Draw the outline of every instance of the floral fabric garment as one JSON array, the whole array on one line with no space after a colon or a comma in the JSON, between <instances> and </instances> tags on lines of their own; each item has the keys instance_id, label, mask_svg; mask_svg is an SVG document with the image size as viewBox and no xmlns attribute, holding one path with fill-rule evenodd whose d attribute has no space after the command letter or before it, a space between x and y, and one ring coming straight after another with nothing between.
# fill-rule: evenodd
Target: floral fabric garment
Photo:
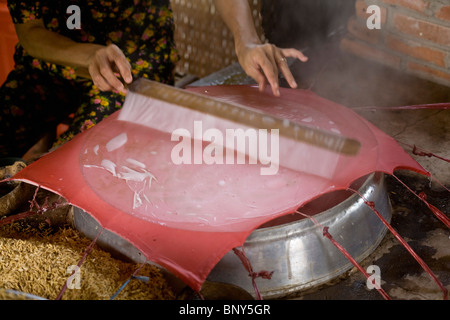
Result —
<instances>
[{"instance_id":1,"label":"floral fabric garment","mask_svg":"<svg viewBox=\"0 0 450 320\"><path fill-rule=\"evenodd\" d=\"M42 18L47 29L51 30L78 42L102 44L102 45L115 44L122 50L132 66L133 77L137 78L142 77L170 84L174 82L174 66L178 58L173 39L174 28L170 0L112 0L108 1L98 0L90 1L45 0L41 1L8 1L8 7L14 23L19 24ZM97 89L90 80L77 76L75 68L48 63L32 57L18 44L15 49L15 68L0 89L0 119L2 126L0 133L0 156L20 156L38 140L41 136L60 122L66 119L69 114L75 114L68 131L59 138L58 144L64 143L80 132L93 126L105 117L121 108L125 97L117 92L103 92ZM72 3L80 7L81 29L69 29L66 23L72 12L67 13L67 9Z\"/></svg>"}]
</instances>

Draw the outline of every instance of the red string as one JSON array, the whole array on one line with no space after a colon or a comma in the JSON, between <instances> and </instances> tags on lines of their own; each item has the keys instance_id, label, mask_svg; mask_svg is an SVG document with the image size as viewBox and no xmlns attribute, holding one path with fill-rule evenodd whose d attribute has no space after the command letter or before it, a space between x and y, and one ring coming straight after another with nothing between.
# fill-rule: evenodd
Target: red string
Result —
<instances>
[{"instance_id":1,"label":"red string","mask_svg":"<svg viewBox=\"0 0 450 320\"><path fill-rule=\"evenodd\" d=\"M305 217L309 218L318 228L322 230L324 236L329 239L332 243L350 262L370 281L370 276L350 254L346 251L344 247L337 242L328 231L329 227L322 227L313 217L297 211L296 212ZM372 279L372 282L377 290L385 300L391 300L388 294Z\"/></svg>"},{"instance_id":2,"label":"red string","mask_svg":"<svg viewBox=\"0 0 450 320\"><path fill-rule=\"evenodd\" d=\"M441 156L435 154L429 151L422 148L417 147L414 143L414 145L412 145L402 142L398 141L399 143L412 149L411 151L414 155L426 157L433 157L441 160L450 163L450 159L445 158Z\"/></svg>"},{"instance_id":3,"label":"red string","mask_svg":"<svg viewBox=\"0 0 450 320\"><path fill-rule=\"evenodd\" d=\"M371 110L375 109L384 110L409 110L430 109L442 109L440 110L450 109L450 103L437 103L433 104L423 104L417 105L403 106L383 107L372 106L356 107L352 109L367 109Z\"/></svg>"},{"instance_id":4,"label":"red string","mask_svg":"<svg viewBox=\"0 0 450 320\"><path fill-rule=\"evenodd\" d=\"M241 251L236 248L233 249L234 252L238 257L241 261L248 273L252 280L252 284L256 295L258 300L262 300L262 298L259 290L256 283L255 279L259 277L263 278L264 279L271 279L273 272L265 271L254 272L250 262L246 256L243 247Z\"/></svg>"},{"instance_id":5,"label":"red string","mask_svg":"<svg viewBox=\"0 0 450 320\"><path fill-rule=\"evenodd\" d=\"M28 211L17 214L16 214L0 220L0 227L5 225L10 224L15 222L37 214L37 212L33 211Z\"/></svg>"},{"instance_id":6,"label":"red string","mask_svg":"<svg viewBox=\"0 0 450 320\"><path fill-rule=\"evenodd\" d=\"M29 210L25 212L13 215L9 217L5 218L0 221L0 226L3 226L20 220L36 214L40 213L39 208L39 206L36 201L37 194L39 190L38 186L35 191L32 200L28 202L30 203ZM36 205L39 209L35 211L33 211L33 207Z\"/></svg>"},{"instance_id":7,"label":"red string","mask_svg":"<svg viewBox=\"0 0 450 320\"><path fill-rule=\"evenodd\" d=\"M357 194L364 200L365 204L369 206L372 210L395 237L407 250L422 267L430 276L436 283L440 288L443 293L443 299L446 300L448 299L448 291L438 279L436 276L428 266L415 252L409 245L395 230L384 218L378 211L375 207L374 202L368 201L365 198L359 191L349 188L349 190Z\"/></svg>"},{"instance_id":8,"label":"red string","mask_svg":"<svg viewBox=\"0 0 450 320\"><path fill-rule=\"evenodd\" d=\"M141 264L125 282L113 295L110 299L110 300L114 300L120 293L128 284L132 278L136 276L141 269L146 263L147 262L145 262Z\"/></svg>"},{"instance_id":9,"label":"red string","mask_svg":"<svg viewBox=\"0 0 450 320\"><path fill-rule=\"evenodd\" d=\"M16 214L0 220L0 227L7 225L34 215L40 214L44 214L46 211L56 209L61 203L59 200L54 202L50 205L48 202L48 197L45 198L42 206L40 206L36 199L38 192L40 187L38 186L35 191L32 200L29 201L30 205L28 211Z\"/></svg>"},{"instance_id":10,"label":"red string","mask_svg":"<svg viewBox=\"0 0 450 320\"><path fill-rule=\"evenodd\" d=\"M84 253L84 254L80 260L77 265L77 267L81 267L87 257L93 249L99 237L103 231L103 229L101 229L94 240L92 241L86 249ZM60 300L67 289L67 280L66 282L61 290L58 295L56 299L56 300ZM74 270L71 275L73 275L76 271L77 270Z\"/></svg>"},{"instance_id":11,"label":"red string","mask_svg":"<svg viewBox=\"0 0 450 320\"><path fill-rule=\"evenodd\" d=\"M442 212L437 208L426 201L426 196L424 192L423 192L419 195L417 194L395 175L393 175L396 179L412 193L418 198L425 204L426 204L428 208L432 211L439 220L443 222L446 226L450 228L450 218L449 218Z\"/></svg>"},{"instance_id":12,"label":"red string","mask_svg":"<svg viewBox=\"0 0 450 320\"><path fill-rule=\"evenodd\" d=\"M447 159L432 153L422 149L422 151L421 152L415 144L413 147L412 153L414 154L414 155L430 157L434 157L439 159L450 163L450 159Z\"/></svg>"},{"instance_id":13,"label":"red string","mask_svg":"<svg viewBox=\"0 0 450 320\"><path fill-rule=\"evenodd\" d=\"M444 189L449 192L450 192L450 189L447 187L445 185L432 175L430 175L430 178L436 182Z\"/></svg>"},{"instance_id":14,"label":"red string","mask_svg":"<svg viewBox=\"0 0 450 320\"><path fill-rule=\"evenodd\" d=\"M435 215L438 219L444 223L449 229L450 227L450 219L441 211L437 208L426 201L427 197L425 193L423 192L421 192L418 196L428 207Z\"/></svg>"}]
</instances>

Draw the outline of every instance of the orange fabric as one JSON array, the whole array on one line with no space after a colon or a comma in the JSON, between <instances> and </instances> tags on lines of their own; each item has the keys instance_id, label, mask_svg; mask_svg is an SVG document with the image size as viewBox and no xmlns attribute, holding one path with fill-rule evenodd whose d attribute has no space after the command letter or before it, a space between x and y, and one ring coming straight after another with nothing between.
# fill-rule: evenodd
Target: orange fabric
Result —
<instances>
[{"instance_id":1,"label":"orange fabric","mask_svg":"<svg viewBox=\"0 0 450 320\"><path fill-rule=\"evenodd\" d=\"M0 3L0 85L4 83L8 74L14 67L14 62L13 58L15 45L17 44L18 40L12 20L7 7L6 0L1 0Z\"/></svg>"}]
</instances>

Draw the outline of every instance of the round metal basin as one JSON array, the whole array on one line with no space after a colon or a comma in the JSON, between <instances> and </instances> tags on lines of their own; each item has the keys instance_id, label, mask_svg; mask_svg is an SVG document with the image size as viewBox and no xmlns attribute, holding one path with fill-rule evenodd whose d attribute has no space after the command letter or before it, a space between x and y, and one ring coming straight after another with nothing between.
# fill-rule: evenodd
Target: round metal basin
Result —
<instances>
[{"instance_id":1,"label":"round metal basin","mask_svg":"<svg viewBox=\"0 0 450 320\"><path fill-rule=\"evenodd\" d=\"M263 270L274 272L270 280L257 278L256 283L263 298L278 298L323 284L339 276L353 267L350 261L341 253L312 221L299 215L292 215L276 220L257 229L249 236L244 245L245 253L255 272ZM370 207L366 205L359 195L348 192L335 192L320 198L299 209L302 213L313 214L316 221L323 227L329 227L329 232L336 241L343 246L356 261L361 261L371 253L378 246L385 234L387 229ZM249 276L238 257L232 252L228 252L210 273L208 280L224 282L237 285L254 295L254 290ZM353 186L359 190L368 201L373 201L377 210L389 221L391 217L391 204L385 187L384 174L375 173L356 182Z\"/></svg>"},{"instance_id":2,"label":"round metal basin","mask_svg":"<svg viewBox=\"0 0 450 320\"><path fill-rule=\"evenodd\" d=\"M272 221L253 231L244 244L245 253L255 272L264 270L273 272L271 280L256 278L259 291L264 299L278 298L323 284L337 277L354 266L322 233L309 219L294 213ZM315 220L323 227L329 227L330 234L359 262L374 251L386 233L386 228L373 211L364 202L359 195L345 191L339 191L322 197L300 208L301 212L314 216ZM231 250L221 260L212 271L207 280L235 285L255 296L251 279L238 257ZM377 210L389 221L391 217L391 205L385 186L384 173L374 173L354 183L353 188L359 190L368 201L373 201ZM146 262L144 255L128 242L116 234L105 230L96 242L101 246L117 256L137 262ZM82 210L73 208L73 225L86 236L92 239L96 237L99 226L95 219Z\"/></svg>"}]
</instances>

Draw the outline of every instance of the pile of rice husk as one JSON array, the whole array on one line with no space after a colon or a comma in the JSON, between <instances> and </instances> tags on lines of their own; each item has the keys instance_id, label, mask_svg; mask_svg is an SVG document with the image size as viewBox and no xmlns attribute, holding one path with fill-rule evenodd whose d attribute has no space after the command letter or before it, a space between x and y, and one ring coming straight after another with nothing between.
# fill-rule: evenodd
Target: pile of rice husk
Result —
<instances>
[{"instance_id":1,"label":"pile of rice husk","mask_svg":"<svg viewBox=\"0 0 450 320\"><path fill-rule=\"evenodd\" d=\"M15 299L19 296L10 293L8 289L48 299L56 299L73 272L67 268L78 264L91 242L76 230L70 227L60 227L55 230L43 224L38 227L32 227L20 222L0 227L0 299ZM138 270L139 279L133 278L114 299L121 300L168 300L175 299L174 292L167 282L161 270L155 266L146 263L141 269L139 264L126 262L114 258L107 252L97 246L89 253L81 266L79 275L80 288L67 289L61 298L63 300L101 300L110 299L134 273Z\"/></svg>"}]
</instances>

